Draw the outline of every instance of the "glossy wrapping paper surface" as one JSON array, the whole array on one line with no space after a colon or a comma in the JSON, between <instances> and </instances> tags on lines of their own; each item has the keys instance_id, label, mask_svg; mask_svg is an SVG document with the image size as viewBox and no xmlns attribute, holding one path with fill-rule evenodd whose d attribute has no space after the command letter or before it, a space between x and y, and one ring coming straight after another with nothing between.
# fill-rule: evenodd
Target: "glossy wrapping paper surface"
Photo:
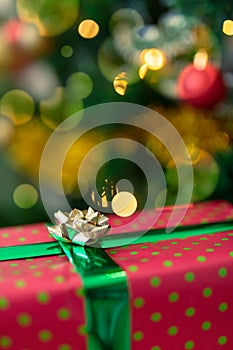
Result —
<instances>
[{"instance_id":1,"label":"glossy wrapping paper surface","mask_svg":"<svg viewBox=\"0 0 233 350\"><path fill-rule=\"evenodd\" d=\"M233 231L230 226L220 230L218 226L216 231L210 226L206 226L193 235L191 230L187 233L174 232L172 236L168 235L163 239L155 233L142 241L125 247L103 249L78 247L71 249L66 244L62 247L67 256L52 256L4 261L0 262L0 349L26 350L49 349L69 350L74 349L147 349L151 350L210 349L233 349ZM232 220L232 206L225 202L201 203L189 209L183 221L183 225L196 225L208 222L221 222ZM2 228L0 232L1 246L22 245L53 241L49 236L45 224L37 224L16 228ZM167 213L165 210L157 224L157 228L166 224ZM112 225L120 225L119 218L111 217ZM144 221L150 220L150 212ZM143 230L143 225L136 229Z\"/></svg>"}]
</instances>

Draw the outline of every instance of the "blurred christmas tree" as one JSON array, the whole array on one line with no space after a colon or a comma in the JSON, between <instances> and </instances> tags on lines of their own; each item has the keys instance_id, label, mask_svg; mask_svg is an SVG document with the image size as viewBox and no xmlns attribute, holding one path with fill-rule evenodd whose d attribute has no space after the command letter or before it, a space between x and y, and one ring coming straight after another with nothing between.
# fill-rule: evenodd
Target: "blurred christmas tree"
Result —
<instances>
[{"instance_id":1,"label":"blurred christmas tree","mask_svg":"<svg viewBox=\"0 0 233 350\"><path fill-rule=\"evenodd\" d=\"M40 198L38 177L41 157L46 143L56 127L73 114L79 112L81 121L83 117L81 111L87 107L106 102L129 102L147 106L159 112L171 122L182 136L191 157L194 173L193 201L219 197L233 200L232 183L233 170L232 165L233 108L232 99L233 75L233 34L232 7L229 1L138 0L131 1L55 0L1 0L0 5L0 206L0 225L11 225L48 219ZM149 134L121 125L112 125L93 130L86 134L70 148L63 166L62 179L65 194L72 206L86 207L77 182L77 173L84 156L100 142L112 137L133 139L143 144L156 156L164 170L167 187L166 204L173 204L177 193L177 171L170 154L160 142ZM92 181L96 181L99 194L105 196L109 189L105 181L116 184L123 178L132 183L138 208L143 208L147 191L146 179L142 171L132 162L120 159L104 163L101 169L93 169ZM119 186L121 190L129 189L126 181ZM122 141L122 147L132 154L134 150L128 150L128 145ZM145 117L145 125L150 125L150 119ZM90 184L88 190L91 198L93 192ZM159 206L159 200L155 195L154 203Z\"/></svg>"}]
</instances>

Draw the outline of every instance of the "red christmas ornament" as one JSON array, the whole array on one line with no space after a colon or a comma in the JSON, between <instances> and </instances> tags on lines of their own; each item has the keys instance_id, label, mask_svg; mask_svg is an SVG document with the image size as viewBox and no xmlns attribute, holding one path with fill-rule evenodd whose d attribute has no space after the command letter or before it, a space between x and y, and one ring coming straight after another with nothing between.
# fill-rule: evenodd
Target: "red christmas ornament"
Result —
<instances>
[{"instance_id":1,"label":"red christmas ornament","mask_svg":"<svg viewBox=\"0 0 233 350\"><path fill-rule=\"evenodd\" d=\"M216 67L209 63L207 63L205 67L200 68L195 66L195 64L190 64L183 69L179 76L177 88L178 88L178 95L180 99L195 107L204 108L211 108L224 99L226 92L226 88L220 71Z\"/></svg>"},{"instance_id":2,"label":"red christmas ornament","mask_svg":"<svg viewBox=\"0 0 233 350\"><path fill-rule=\"evenodd\" d=\"M17 19L11 19L3 23L0 33L0 41L3 42L5 48L7 49L1 53L0 68L15 69L20 69L26 66L32 62L36 59L42 54L49 53L53 48L50 41L49 41L44 38L40 38L39 34L35 26L31 24L25 23Z\"/></svg>"},{"instance_id":3,"label":"red christmas ornament","mask_svg":"<svg viewBox=\"0 0 233 350\"><path fill-rule=\"evenodd\" d=\"M5 23L4 28L3 26L3 31L6 41L12 44L17 44L19 41L23 31L24 24L18 20L16 19L12 19Z\"/></svg>"}]
</instances>

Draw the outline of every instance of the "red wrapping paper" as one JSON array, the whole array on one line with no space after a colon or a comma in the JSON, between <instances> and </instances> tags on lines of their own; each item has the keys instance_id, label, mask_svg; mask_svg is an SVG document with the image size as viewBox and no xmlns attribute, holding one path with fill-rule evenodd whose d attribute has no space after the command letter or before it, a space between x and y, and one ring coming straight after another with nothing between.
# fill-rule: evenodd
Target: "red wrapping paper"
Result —
<instances>
[{"instance_id":1,"label":"red wrapping paper","mask_svg":"<svg viewBox=\"0 0 233 350\"><path fill-rule=\"evenodd\" d=\"M202 350L233 349L233 230L226 232L180 239L176 239L174 234L174 239L152 243L140 244L106 250L107 252L120 267L127 272L127 276L130 299L131 337L131 345L133 350L174 350L191 349ZM232 205L222 201L200 203L189 209L181 224L191 225L206 222L222 221L232 219L233 215ZM156 226L164 227L169 216L165 210ZM117 224L122 224L118 218Z\"/></svg>"},{"instance_id":2,"label":"red wrapping paper","mask_svg":"<svg viewBox=\"0 0 233 350\"><path fill-rule=\"evenodd\" d=\"M120 230L120 232L127 232L144 231L149 227L153 229L159 229L166 228L173 211L177 219L183 218L179 223L179 226L188 226L228 221L233 219L233 205L226 201L222 200L214 200L216 201L203 202L192 204L188 206L185 211L185 206L177 206L175 210L174 207L166 207L162 209L144 211L143 215L140 220L135 223L131 224L131 222L138 218L139 211L129 217L123 217L121 218L114 215L109 217L109 222L113 230L113 233L118 234ZM153 220L156 214L157 220Z\"/></svg>"},{"instance_id":3,"label":"red wrapping paper","mask_svg":"<svg viewBox=\"0 0 233 350\"><path fill-rule=\"evenodd\" d=\"M222 233L179 239L169 240L152 243L147 243L105 250L127 273L130 302L131 330L131 350L169 350L196 349L200 350L233 349L233 324L232 320L233 312L233 230ZM83 285L80 277L65 257L58 256L1 262L0 267L0 349L27 350L51 349L66 350L86 349L87 339L84 334L85 316L83 292ZM218 201L199 204L189 209L181 224L187 225L228 220L232 219L233 207L228 202ZM52 240L44 223L11 228L1 228L0 233L1 246L46 242ZM132 231L144 229L153 217L153 212L146 214L138 227L131 227ZM162 212L156 227L164 227L169 217L169 211ZM111 217L109 222L119 228L126 219Z\"/></svg>"},{"instance_id":4,"label":"red wrapping paper","mask_svg":"<svg viewBox=\"0 0 233 350\"><path fill-rule=\"evenodd\" d=\"M68 261L66 257L55 256L21 260L3 261L0 265L0 349L19 350L33 349L34 350L49 349L66 350L86 348L86 337L84 334L85 317L83 287L82 281L79 275L75 272L73 267ZM48 234L45 224L34 224L21 227L1 228L0 235L1 246L18 245L33 243L45 242L53 240Z\"/></svg>"}]
</instances>

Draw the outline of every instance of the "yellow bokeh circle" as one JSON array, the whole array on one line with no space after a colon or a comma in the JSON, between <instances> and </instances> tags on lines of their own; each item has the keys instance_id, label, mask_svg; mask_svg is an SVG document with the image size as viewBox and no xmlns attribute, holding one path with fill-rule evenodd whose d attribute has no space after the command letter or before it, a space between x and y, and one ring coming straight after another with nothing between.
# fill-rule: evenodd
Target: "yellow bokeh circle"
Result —
<instances>
[{"instance_id":1,"label":"yellow bokeh circle","mask_svg":"<svg viewBox=\"0 0 233 350\"><path fill-rule=\"evenodd\" d=\"M158 70L162 68L165 64L166 62L166 58L164 53L160 50L153 48L149 48L151 49L145 49L141 52L140 57L140 59L143 65L146 64L149 69L154 70Z\"/></svg>"},{"instance_id":2,"label":"yellow bokeh circle","mask_svg":"<svg viewBox=\"0 0 233 350\"><path fill-rule=\"evenodd\" d=\"M233 35L233 21L229 19L227 21L226 19L223 23L222 30L224 34L229 36Z\"/></svg>"},{"instance_id":3,"label":"yellow bokeh circle","mask_svg":"<svg viewBox=\"0 0 233 350\"><path fill-rule=\"evenodd\" d=\"M78 31L80 35L81 36L86 39L91 39L93 38L98 34L99 30L99 26L95 21L88 19L86 19L81 22L78 27Z\"/></svg>"},{"instance_id":4,"label":"yellow bokeh circle","mask_svg":"<svg viewBox=\"0 0 233 350\"><path fill-rule=\"evenodd\" d=\"M112 209L115 214L122 217L127 217L131 215L136 211L137 207L137 201L135 197L132 193L125 191L121 191L123 192L119 192L113 197L112 202Z\"/></svg>"}]
</instances>

